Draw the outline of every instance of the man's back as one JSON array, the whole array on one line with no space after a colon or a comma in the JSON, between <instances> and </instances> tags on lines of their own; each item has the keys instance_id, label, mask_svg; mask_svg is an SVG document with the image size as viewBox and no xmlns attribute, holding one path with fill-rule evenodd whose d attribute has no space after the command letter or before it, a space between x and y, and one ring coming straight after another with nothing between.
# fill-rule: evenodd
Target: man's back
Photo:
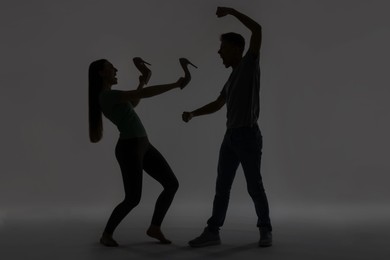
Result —
<instances>
[{"instance_id":1,"label":"man's back","mask_svg":"<svg viewBox=\"0 0 390 260\"><path fill-rule=\"evenodd\" d=\"M242 59L237 67L232 72L228 80L225 84L220 94L226 99L227 113L227 128L249 127L255 125L259 117L259 102L260 78L259 55L248 52Z\"/></svg>"}]
</instances>

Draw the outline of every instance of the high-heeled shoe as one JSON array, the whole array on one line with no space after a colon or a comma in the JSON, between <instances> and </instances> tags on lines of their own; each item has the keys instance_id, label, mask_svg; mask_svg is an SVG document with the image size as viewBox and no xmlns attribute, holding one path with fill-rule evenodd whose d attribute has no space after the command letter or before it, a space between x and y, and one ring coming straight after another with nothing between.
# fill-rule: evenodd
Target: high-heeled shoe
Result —
<instances>
[{"instance_id":1,"label":"high-heeled shoe","mask_svg":"<svg viewBox=\"0 0 390 260\"><path fill-rule=\"evenodd\" d=\"M184 58L180 58L179 60L180 64L183 69L185 73L185 75L184 79L180 88L182 89L189 83L191 79L191 75L188 68L188 65L192 65L193 67L198 68L198 67L191 63L188 59Z\"/></svg>"},{"instance_id":2,"label":"high-heeled shoe","mask_svg":"<svg viewBox=\"0 0 390 260\"><path fill-rule=\"evenodd\" d=\"M151 64L143 60L143 59L139 57L135 57L134 56L133 61L136 67L141 73L143 78L144 78L145 84L147 84L151 76L151 70L144 64L150 65L152 65Z\"/></svg>"}]
</instances>

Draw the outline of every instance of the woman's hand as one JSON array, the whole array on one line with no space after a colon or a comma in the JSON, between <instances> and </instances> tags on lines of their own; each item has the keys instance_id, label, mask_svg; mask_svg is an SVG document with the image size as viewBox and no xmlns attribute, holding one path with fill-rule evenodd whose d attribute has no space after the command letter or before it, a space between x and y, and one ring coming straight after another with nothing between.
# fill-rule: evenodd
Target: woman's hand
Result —
<instances>
[{"instance_id":1,"label":"woman's hand","mask_svg":"<svg viewBox=\"0 0 390 260\"><path fill-rule=\"evenodd\" d=\"M139 77L139 85L143 85L142 86L146 85L147 79L148 81L147 76L142 75L140 76Z\"/></svg>"},{"instance_id":2,"label":"woman's hand","mask_svg":"<svg viewBox=\"0 0 390 260\"><path fill-rule=\"evenodd\" d=\"M187 123L188 122L193 118L193 113L191 112L183 112L182 117L183 121Z\"/></svg>"},{"instance_id":3,"label":"woman's hand","mask_svg":"<svg viewBox=\"0 0 390 260\"><path fill-rule=\"evenodd\" d=\"M184 77L180 77L176 83L179 88L182 89L188 84L190 80Z\"/></svg>"}]
</instances>

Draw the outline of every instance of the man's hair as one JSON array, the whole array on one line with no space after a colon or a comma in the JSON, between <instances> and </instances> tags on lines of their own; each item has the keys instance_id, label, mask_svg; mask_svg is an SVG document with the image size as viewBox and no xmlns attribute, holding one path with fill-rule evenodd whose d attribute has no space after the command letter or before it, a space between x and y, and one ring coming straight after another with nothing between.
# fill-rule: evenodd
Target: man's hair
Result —
<instances>
[{"instance_id":1,"label":"man's hair","mask_svg":"<svg viewBox=\"0 0 390 260\"><path fill-rule=\"evenodd\" d=\"M232 32L228 32L230 33L225 33L220 36L220 40L223 42L227 42L240 48L243 53L245 46L245 39L240 34Z\"/></svg>"}]
</instances>

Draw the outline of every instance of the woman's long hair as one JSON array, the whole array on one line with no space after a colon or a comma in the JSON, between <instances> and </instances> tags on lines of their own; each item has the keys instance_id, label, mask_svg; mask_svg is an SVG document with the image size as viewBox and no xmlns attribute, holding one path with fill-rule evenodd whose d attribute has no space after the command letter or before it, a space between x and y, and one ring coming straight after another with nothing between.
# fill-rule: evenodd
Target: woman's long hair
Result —
<instances>
[{"instance_id":1,"label":"woman's long hair","mask_svg":"<svg viewBox=\"0 0 390 260\"><path fill-rule=\"evenodd\" d=\"M99 103L99 95L103 87L102 79L99 73L104 67L104 66L107 61L108 60L102 59L94 61L90 64L89 69L89 135L90 141L94 143L98 142L102 139L103 129L102 116L102 112Z\"/></svg>"}]
</instances>

